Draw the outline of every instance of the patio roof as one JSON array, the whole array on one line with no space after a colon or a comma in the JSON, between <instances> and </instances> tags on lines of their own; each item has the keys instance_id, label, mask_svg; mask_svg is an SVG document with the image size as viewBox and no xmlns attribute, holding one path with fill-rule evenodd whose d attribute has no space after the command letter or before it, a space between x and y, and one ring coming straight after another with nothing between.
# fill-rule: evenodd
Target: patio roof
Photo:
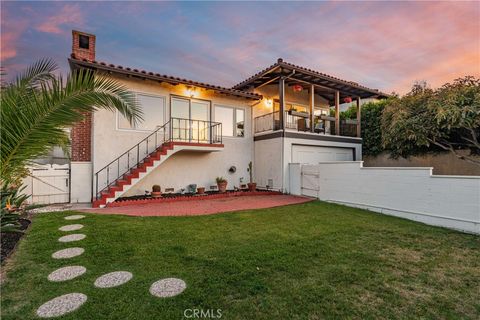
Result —
<instances>
[{"instance_id":1,"label":"patio roof","mask_svg":"<svg viewBox=\"0 0 480 320\"><path fill-rule=\"evenodd\" d=\"M88 68L95 70L100 70L109 73L121 74L126 76L139 78L145 80L147 79L155 81L168 83L173 85L182 84L194 86L214 91L218 93L228 95L254 100L261 100L262 96L256 93L248 92L233 88L228 88L195 81L177 77L155 73L123 66L105 63L106 62L91 61L84 59L78 59L73 54L69 60L69 63L72 69L81 67Z\"/></svg>"},{"instance_id":2,"label":"patio roof","mask_svg":"<svg viewBox=\"0 0 480 320\"><path fill-rule=\"evenodd\" d=\"M312 84L316 87L314 91L328 100L333 102L335 91L339 91L341 99L346 97L375 98L386 98L391 96L376 89L372 89L361 85L355 82L344 80L300 66L295 65L284 61L280 58L276 63L231 88L241 90L247 90L250 88L256 88L275 81L282 76L289 76L286 82L287 85L298 84L303 85Z\"/></svg>"}]
</instances>

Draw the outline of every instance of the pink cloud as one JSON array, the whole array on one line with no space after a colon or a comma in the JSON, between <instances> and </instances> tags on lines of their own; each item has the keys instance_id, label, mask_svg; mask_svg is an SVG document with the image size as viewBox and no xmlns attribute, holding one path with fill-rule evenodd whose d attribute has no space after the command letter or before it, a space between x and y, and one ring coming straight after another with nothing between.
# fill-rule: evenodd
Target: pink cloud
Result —
<instances>
[{"instance_id":1,"label":"pink cloud","mask_svg":"<svg viewBox=\"0 0 480 320\"><path fill-rule=\"evenodd\" d=\"M77 4L68 4L63 6L61 10L56 14L51 16L44 21L35 28L41 32L59 34L63 33L62 26L71 24L76 25L82 24L84 20L81 10L80 6Z\"/></svg>"},{"instance_id":2,"label":"pink cloud","mask_svg":"<svg viewBox=\"0 0 480 320\"><path fill-rule=\"evenodd\" d=\"M28 26L28 21L21 19L11 19L11 17L7 12L5 8L2 8L2 12L1 27L2 31L1 40L1 49L0 62L13 58L17 56L18 47L21 36Z\"/></svg>"}]
</instances>

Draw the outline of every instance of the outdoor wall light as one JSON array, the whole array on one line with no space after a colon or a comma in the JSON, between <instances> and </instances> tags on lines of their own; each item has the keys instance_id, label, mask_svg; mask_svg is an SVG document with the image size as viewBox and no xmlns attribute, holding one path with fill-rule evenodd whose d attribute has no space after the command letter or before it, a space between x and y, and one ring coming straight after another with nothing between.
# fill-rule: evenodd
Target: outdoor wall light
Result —
<instances>
[{"instance_id":1,"label":"outdoor wall light","mask_svg":"<svg viewBox=\"0 0 480 320\"><path fill-rule=\"evenodd\" d=\"M190 97L194 97L195 95L195 90L196 92L195 88L191 87L187 87L186 91L186 95Z\"/></svg>"},{"instance_id":2,"label":"outdoor wall light","mask_svg":"<svg viewBox=\"0 0 480 320\"><path fill-rule=\"evenodd\" d=\"M272 99L267 99L266 98L265 103L268 108L271 108L273 104L273 103Z\"/></svg>"}]
</instances>

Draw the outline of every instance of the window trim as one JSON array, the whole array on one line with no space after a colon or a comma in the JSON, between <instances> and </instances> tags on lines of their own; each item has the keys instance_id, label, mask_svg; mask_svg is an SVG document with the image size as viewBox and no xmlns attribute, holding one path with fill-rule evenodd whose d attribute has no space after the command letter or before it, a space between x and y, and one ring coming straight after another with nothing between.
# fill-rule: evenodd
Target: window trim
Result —
<instances>
[{"instance_id":1,"label":"window trim","mask_svg":"<svg viewBox=\"0 0 480 320\"><path fill-rule=\"evenodd\" d=\"M167 113L166 115L167 107L167 97L163 95L147 92L138 91L134 91L135 97L137 100L138 96L138 95L151 97L156 98L162 98L163 100L163 115L165 121L167 118ZM131 129L125 128L120 128L119 125L119 118L121 115L119 111L117 109L116 114L116 122L115 126L117 131L128 132L134 132L141 133L152 132L156 129L151 130L145 129L129 128Z\"/></svg>"},{"instance_id":2,"label":"window trim","mask_svg":"<svg viewBox=\"0 0 480 320\"><path fill-rule=\"evenodd\" d=\"M246 123L247 115L246 108L242 107L225 105L226 104L214 104L214 110L213 114L214 118L213 122L218 122L215 116L216 116L216 112L215 111L216 107L221 107L229 109L233 109L233 119L232 117L233 123L232 121L234 131L232 136L226 136L223 131L223 128L222 131L222 137L225 138L239 138L239 139L247 137L246 132L247 132L246 127ZM236 133L236 128L237 120L236 111L238 110L242 110L244 114L244 135L239 137Z\"/></svg>"}]
</instances>

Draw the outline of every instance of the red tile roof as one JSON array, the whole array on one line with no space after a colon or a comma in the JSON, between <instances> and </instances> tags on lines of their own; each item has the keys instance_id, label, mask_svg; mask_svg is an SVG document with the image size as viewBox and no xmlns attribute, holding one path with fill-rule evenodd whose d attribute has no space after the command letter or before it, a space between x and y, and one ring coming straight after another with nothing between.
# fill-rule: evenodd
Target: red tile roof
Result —
<instances>
[{"instance_id":1,"label":"red tile roof","mask_svg":"<svg viewBox=\"0 0 480 320\"><path fill-rule=\"evenodd\" d=\"M288 69L295 69L296 71L309 73L310 75L318 77L324 80L331 81L332 83L344 85L370 93L373 95L377 95L383 97L387 97L391 95L382 92L377 89L374 89L363 86L355 82L344 80L333 76L300 66L296 65L283 61L283 59L279 58L276 63L264 69L256 74L232 87L234 89L241 89L245 88L254 81L259 78L263 75L268 73L274 69L278 67L282 67Z\"/></svg>"},{"instance_id":2,"label":"red tile roof","mask_svg":"<svg viewBox=\"0 0 480 320\"><path fill-rule=\"evenodd\" d=\"M155 73L128 67L124 67L120 65L108 64L104 62L92 61L84 59L77 59L73 54L69 60L72 67L85 67L90 68L132 76L175 84L185 84L212 90L221 93L249 99L258 100L262 99L261 95L232 88L228 88L195 81L177 77Z\"/></svg>"}]
</instances>

